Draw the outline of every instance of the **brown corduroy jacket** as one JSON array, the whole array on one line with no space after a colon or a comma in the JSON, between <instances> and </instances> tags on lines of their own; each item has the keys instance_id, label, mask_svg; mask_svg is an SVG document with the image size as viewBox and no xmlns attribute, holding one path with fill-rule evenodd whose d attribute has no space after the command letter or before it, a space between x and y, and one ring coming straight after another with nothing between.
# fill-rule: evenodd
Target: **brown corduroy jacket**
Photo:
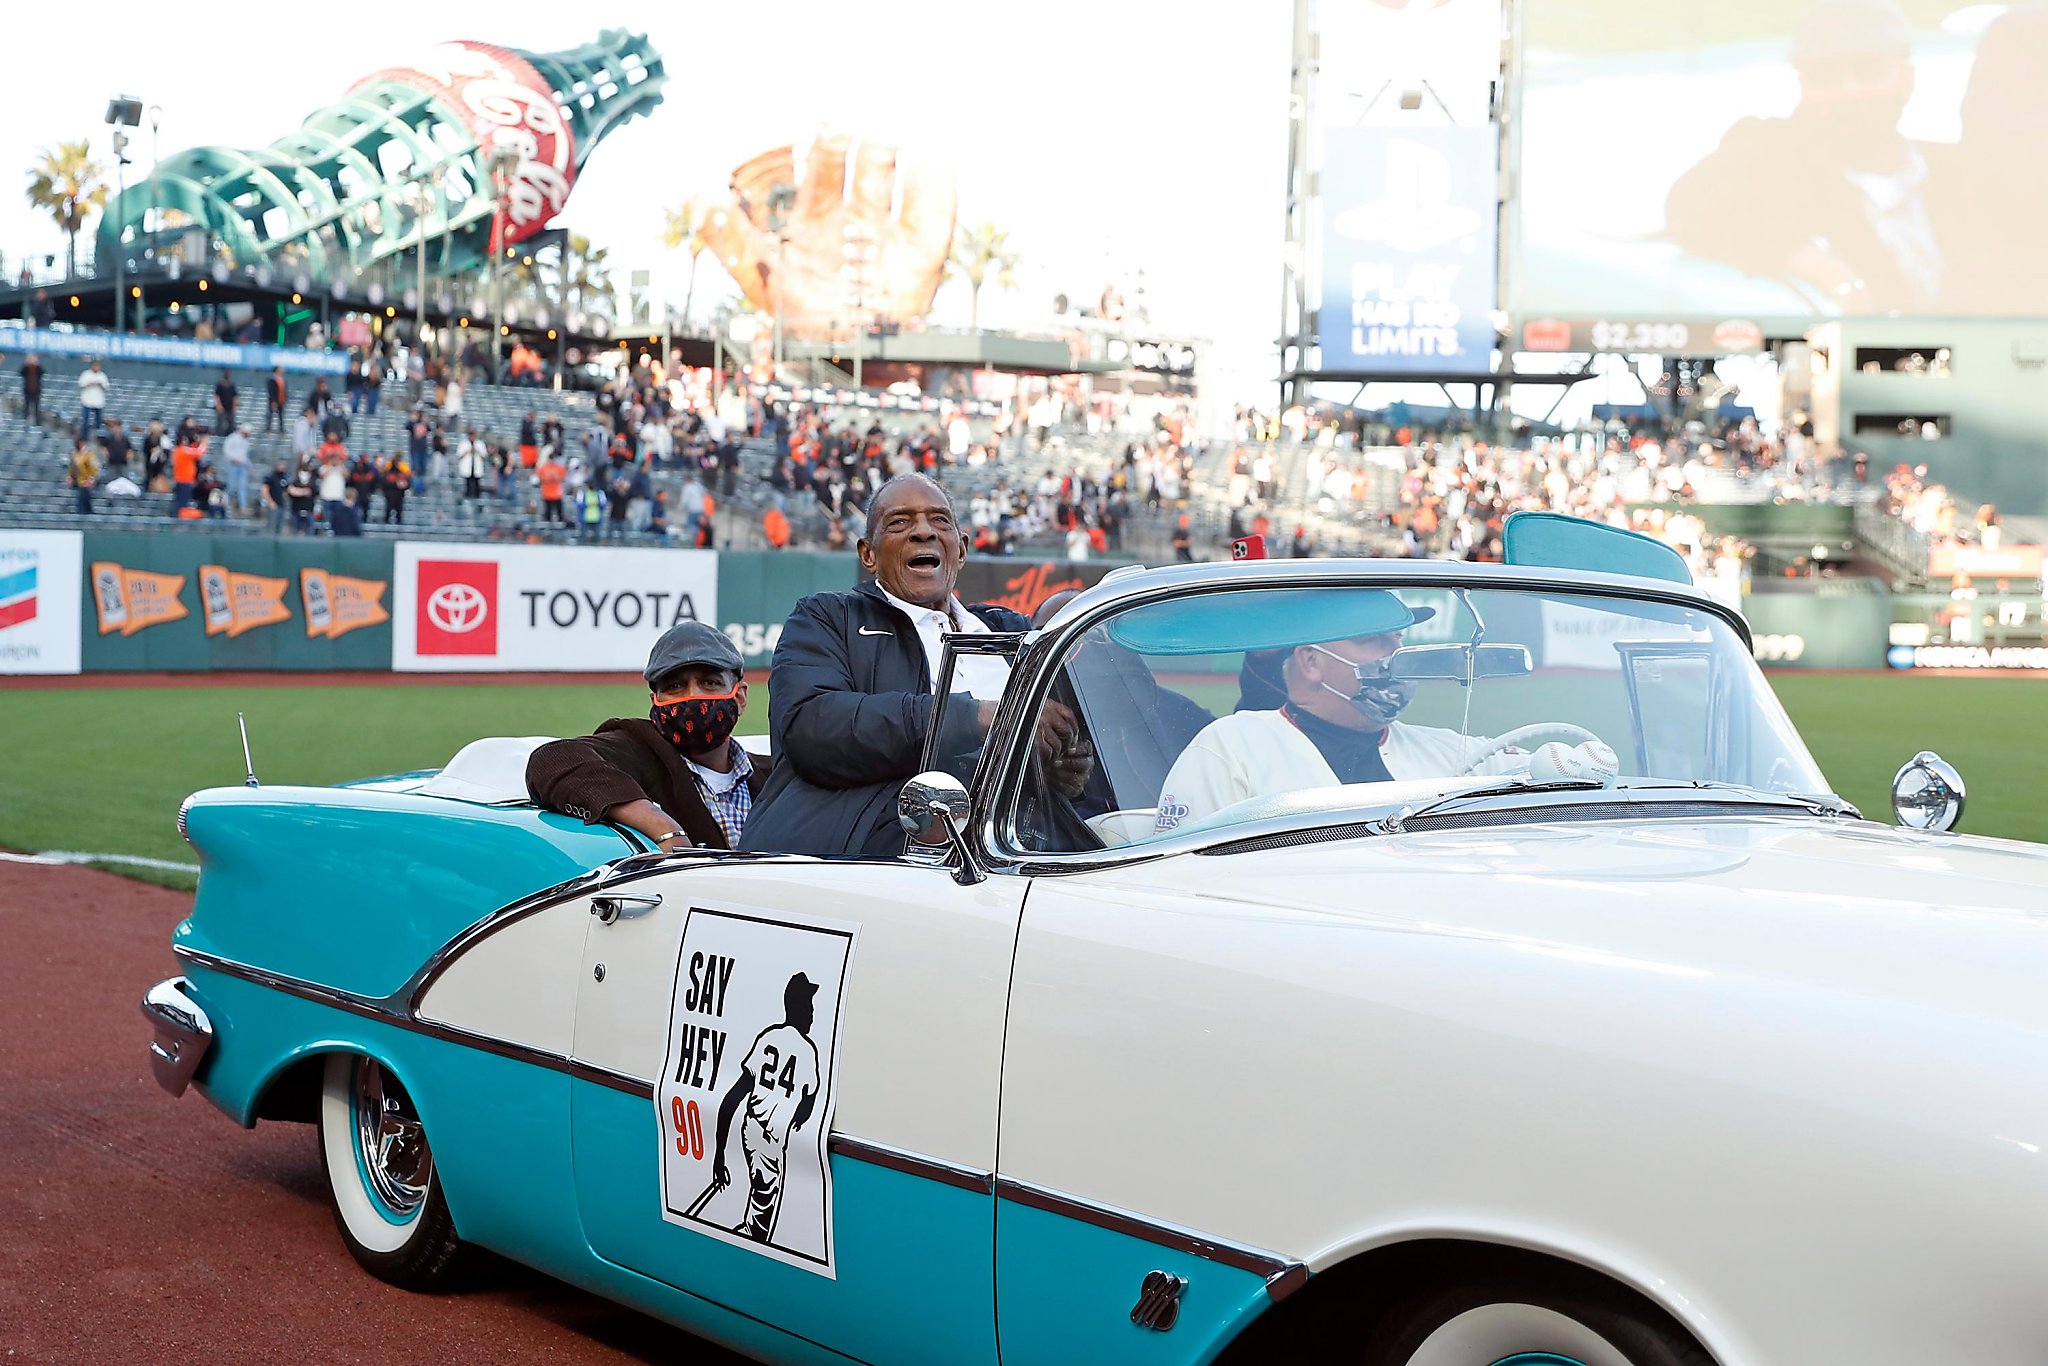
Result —
<instances>
[{"instance_id":1,"label":"brown corduroy jacket","mask_svg":"<svg viewBox=\"0 0 2048 1366\"><path fill-rule=\"evenodd\" d=\"M529 794L537 804L595 825L611 807L641 799L652 801L673 817L697 846L712 848L731 847L705 803L685 762L649 720L642 718L616 718L602 723L594 734L551 741L532 751L525 774ZM751 755L752 769L746 780L757 800L770 770L768 761Z\"/></svg>"}]
</instances>

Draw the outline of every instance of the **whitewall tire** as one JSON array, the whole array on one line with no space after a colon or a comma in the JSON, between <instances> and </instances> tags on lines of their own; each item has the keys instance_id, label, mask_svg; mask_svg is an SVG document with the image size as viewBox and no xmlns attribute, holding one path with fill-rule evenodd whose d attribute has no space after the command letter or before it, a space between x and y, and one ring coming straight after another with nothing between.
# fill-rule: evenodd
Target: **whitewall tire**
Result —
<instances>
[{"instance_id":1,"label":"whitewall tire","mask_svg":"<svg viewBox=\"0 0 2048 1366\"><path fill-rule=\"evenodd\" d=\"M1590 1279L1569 1276L1511 1281L1478 1281L1415 1295L1394 1306L1371 1334L1363 1357L1368 1366L1712 1366L1711 1359L1678 1325L1646 1302Z\"/></svg>"},{"instance_id":2,"label":"whitewall tire","mask_svg":"<svg viewBox=\"0 0 2048 1366\"><path fill-rule=\"evenodd\" d=\"M408 1289L427 1290L445 1283L462 1248L435 1178L431 1147L410 1098L396 1078L376 1060L337 1053L325 1062L318 1126L321 1150L337 1226L352 1255L366 1270L388 1282Z\"/></svg>"}]
</instances>

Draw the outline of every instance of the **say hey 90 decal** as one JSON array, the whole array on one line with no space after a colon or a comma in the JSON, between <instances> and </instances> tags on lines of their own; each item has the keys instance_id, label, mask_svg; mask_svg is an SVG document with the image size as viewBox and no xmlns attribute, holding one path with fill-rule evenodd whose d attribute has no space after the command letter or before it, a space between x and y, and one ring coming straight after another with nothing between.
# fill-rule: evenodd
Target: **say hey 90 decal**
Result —
<instances>
[{"instance_id":1,"label":"say hey 90 decal","mask_svg":"<svg viewBox=\"0 0 2048 1366\"><path fill-rule=\"evenodd\" d=\"M858 926L826 921L795 921L693 906L686 915L676 967L666 1053L656 1095L664 1220L829 1277L835 1276L832 1187L826 1144L834 1112L839 1041L846 984Z\"/></svg>"}]
</instances>

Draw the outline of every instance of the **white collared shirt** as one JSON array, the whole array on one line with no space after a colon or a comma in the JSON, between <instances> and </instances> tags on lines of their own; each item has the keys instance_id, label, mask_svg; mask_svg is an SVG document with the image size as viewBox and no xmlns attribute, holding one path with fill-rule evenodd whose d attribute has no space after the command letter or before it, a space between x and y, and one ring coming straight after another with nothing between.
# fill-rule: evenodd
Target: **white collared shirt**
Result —
<instances>
[{"instance_id":1,"label":"white collared shirt","mask_svg":"<svg viewBox=\"0 0 2048 1366\"><path fill-rule=\"evenodd\" d=\"M943 659L942 635L948 632L959 634L990 634L988 626L961 605L957 597L950 599L948 612L915 605L896 597L877 584L885 600L910 620L916 630L927 662L929 683L936 692ZM961 655L956 658L953 684L981 701L1000 701L1009 679L1009 663L997 656Z\"/></svg>"}]
</instances>

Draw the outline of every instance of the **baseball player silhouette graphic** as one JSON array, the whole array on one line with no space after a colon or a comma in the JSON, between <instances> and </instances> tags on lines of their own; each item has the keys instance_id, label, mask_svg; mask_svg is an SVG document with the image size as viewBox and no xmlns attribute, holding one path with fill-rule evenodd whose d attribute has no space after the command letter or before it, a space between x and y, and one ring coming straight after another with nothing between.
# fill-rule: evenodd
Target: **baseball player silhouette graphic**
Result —
<instances>
[{"instance_id":1,"label":"baseball player silhouette graphic","mask_svg":"<svg viewBox=\"0 0 2048 1366\"><path fill-rule=\"evenodd\" d=\"M731 1184L725 1153L732 1121L744 1101L746 1113L741 1125L741 1143L751 1180L745 1216L732 1231L760 1243L771 1243L784 1188L784 1171L790 1134L804 1125L813 1111L819 1087L817 1051L809 1035L814 1021L814 997L819 987L800 972L790 978L784 990L784 1022L765 1029L755 1040L734 1083L721 1102L717 1123L713 1183L689 1213L695 1215L712 1195Z\"/></svg>"}]
</instances>

